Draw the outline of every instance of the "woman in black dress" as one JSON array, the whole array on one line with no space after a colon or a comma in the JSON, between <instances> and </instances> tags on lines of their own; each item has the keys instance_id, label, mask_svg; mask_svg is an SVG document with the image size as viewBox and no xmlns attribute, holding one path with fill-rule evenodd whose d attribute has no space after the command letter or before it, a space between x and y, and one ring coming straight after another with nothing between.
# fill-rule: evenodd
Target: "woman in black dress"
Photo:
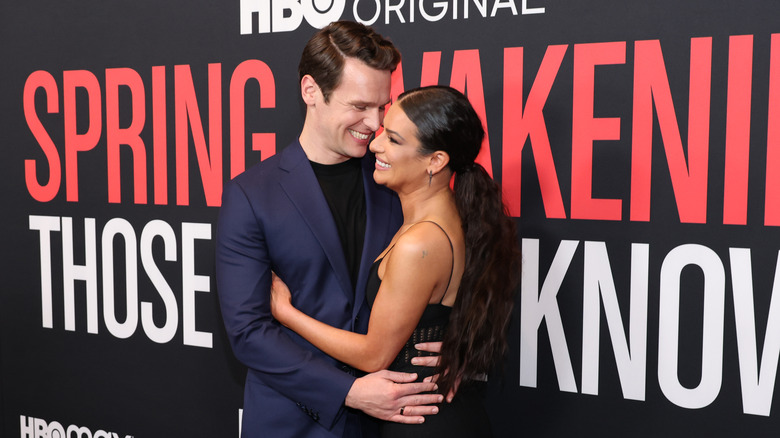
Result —
<instances>
[{"instance_id":1,"label":"woman in black dress","mask_svg":"<svg viewBox=\"0 0 780 438\"><path fill-rule=\"evenodd\" d=\"M384 369L417 373L420 379L431 376L434 368L413 366L411 359L419 354L414 345L421 342L442 341L441 356L436 372L439 393L446 394L457 390L451 402L441 404L438 414L430 416L420 425L382 423L382 437L442 436L453 437L490 437L490 425L482 403L482 393L488 372L506 349L506 330L513 303L513 294L520 268L515 222L506 215L499 188L481 165L475 163L485 134L481 121L465 96L451 87L433 86L406 91L390 108L384 122L384 131L369 145L376 158L375 180L398 193L403 210L404 223L372 267L366 293L371 310L368 333L360 334L331 327L303 314L292 306L290 292L280 280L274 279L272 309L276 319L334 358L368 373Z\"/></svg>"}]
</instances>

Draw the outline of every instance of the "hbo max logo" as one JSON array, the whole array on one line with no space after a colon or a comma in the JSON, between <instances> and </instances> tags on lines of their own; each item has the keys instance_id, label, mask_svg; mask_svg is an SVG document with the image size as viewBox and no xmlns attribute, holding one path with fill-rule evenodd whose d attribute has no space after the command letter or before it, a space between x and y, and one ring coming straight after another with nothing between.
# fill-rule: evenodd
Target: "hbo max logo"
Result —
<instances>
[{"instance_id":1,"label":"hbo max logo","mask_svg":"<svg viewBox=\"0 0 780 438\"><path fill-rule=\"evenodd\" d=\"M271 33L295 31L305 19L314 28L322 28L331 22L339 20L345 8L346 0L240 0L240 31L242 35L251 34L253 30L254 14L258 14L258 33Z\"/></svg>"},{"instance_id":2,"label":"hbo max logo","mask_svg":"<svg viewBox=\"0 0 780 438\"><path fill-rule=\"evenodd\" d=\"M120 438L121 436L114 432L99 430L93 433L90 429L74 425L64 426L59 422L55 421L48 423L42 419L32 417L20 416L20 438ZM126 438L133 438L130 434L123 437Z\"/></svg>"}]
</instances>

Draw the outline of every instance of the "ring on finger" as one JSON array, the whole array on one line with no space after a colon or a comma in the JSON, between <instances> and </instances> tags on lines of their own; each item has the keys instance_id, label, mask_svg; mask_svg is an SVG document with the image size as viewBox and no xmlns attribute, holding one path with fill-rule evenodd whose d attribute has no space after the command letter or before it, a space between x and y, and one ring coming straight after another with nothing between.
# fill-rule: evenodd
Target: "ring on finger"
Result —
<instances>
[{"instance_id":1,"label":"ring on finger","mask_svg":"<svg viewBox=\"0 0 780 438\"><path fill-rule=\"evenodd\" d=\"M404 415L405 406L401 408L400 411L400 415Z\"/></svg>"}]
</instances>

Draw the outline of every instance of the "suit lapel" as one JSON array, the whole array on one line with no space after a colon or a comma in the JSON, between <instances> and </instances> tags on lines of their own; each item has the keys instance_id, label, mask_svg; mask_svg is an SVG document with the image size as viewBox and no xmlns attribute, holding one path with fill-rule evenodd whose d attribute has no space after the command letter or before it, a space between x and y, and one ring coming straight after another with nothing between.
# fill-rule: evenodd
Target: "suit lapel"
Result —
<instances>
[{"instance_id":1,"label":"suit lapel","mask_svg":"<svg viewBox=\"0 0 780 438\"><path fill-rule=\"evenodd\" d=\"M283 177L278 180L281 187L295 206L323 249L339 282L344 293L351 299L354 295L347 267L337 229L331 212L314 173L300 144L297 140L282 151L279 167L283 171Z\"/></svg>"},{"instance_id":2,"label":"suit lapel","mask_svg":"<svg viewBox=\"0 0 780 438\"><path fill-rule=\"evenodd\" d=\"M366 232L357 283L356 300L353 313L357 314L365 298L365 291L369 270L376 258L388 244L396 230L390 228L396 221L395 228L399 225L400 211L393 211L393 193L388 189L378 185L373 181L374 161L373 154L369 153L362 161L363 178L366 201Z\"/></svg>"}]
</instances>

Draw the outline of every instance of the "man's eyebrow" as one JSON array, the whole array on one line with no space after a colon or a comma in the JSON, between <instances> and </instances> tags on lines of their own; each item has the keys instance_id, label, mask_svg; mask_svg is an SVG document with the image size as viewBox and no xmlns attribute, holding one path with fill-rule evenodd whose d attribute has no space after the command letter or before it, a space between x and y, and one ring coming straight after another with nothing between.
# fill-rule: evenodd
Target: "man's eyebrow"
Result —
<instances>
[{"instance_id":1,"label":"man's eyebrow","mask_svg":"<svg viewBox=\"0 0 780 438\"><path fill-rule=\"evenodd\" d=\"M346 102L350 105L359 106L365 106L369 107L374 106L374 103L372 102L360 100L352 100L354 101L350 101ZM391 104L392 100L389 100L385 103L377 105L377 107L382 108L380 107L385 107Z\"/></svg>"}]
</instances>

